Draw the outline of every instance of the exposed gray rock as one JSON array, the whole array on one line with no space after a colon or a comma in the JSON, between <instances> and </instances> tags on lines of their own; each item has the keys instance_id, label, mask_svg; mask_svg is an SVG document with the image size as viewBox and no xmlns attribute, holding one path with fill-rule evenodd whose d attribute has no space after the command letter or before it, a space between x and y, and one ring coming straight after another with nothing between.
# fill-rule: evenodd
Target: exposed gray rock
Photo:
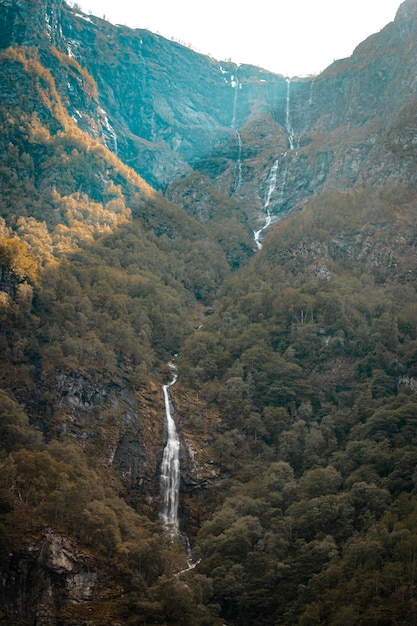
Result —
<instances>
[{"instance_id":1,"label":"exposed gray rock","mask_svg":"<svg viewBox=\"0 0 417 626\"><path fill-rule=\"evenodd\" d=\"M8 571L3 572L1 582L1 604L5 609L11 624L21 624L25 626L49 625L55 624L59 608L66 602L81 603L93 599L96 590L97 576L88 556L75 548L69 540L50 528L41 539L23 548L18 552L10 554Z\"/></svg>"},{"instance_id":2,"label":"exposed gray rock","mask_svg":"<svg viewBox=\"0 0 417 626\"><path fill-rule=\"evenodd\" d=\"M42 0L35 3L22 0L4 0L0 13L1 29L0 48L13 44L37 46L43 63L51 69L65 106L80 128L94 137L101 137L107 147L158 189L168 189L169 196L203 221L215 216L216 204L207 195L207 189L190 202L190 188L194 190L195 170L204 174L221 194L234 197L246 213L253 229L260 223L268 190L268 178L272 165L278 159L279 169L276 187L271 197L270 208L276 218L303 206L310 197L325 189L334 188L343 191L366 183L380 185L388 181L415 184L416 117L414 105L417 92L415 68L417 64L417 12L415 0L407 0L401 6L394 22L359 45L351 57L334 63L317 77L286 79L260 68L217 61L145 30L116 26L71 8L60 0ZM68 59L67 67L51 51L51 44ZM409 123L397 131L396 120L409 115ZM236 185L236 168L239 160L240 182Z\"/></svg>"}]
</instances>

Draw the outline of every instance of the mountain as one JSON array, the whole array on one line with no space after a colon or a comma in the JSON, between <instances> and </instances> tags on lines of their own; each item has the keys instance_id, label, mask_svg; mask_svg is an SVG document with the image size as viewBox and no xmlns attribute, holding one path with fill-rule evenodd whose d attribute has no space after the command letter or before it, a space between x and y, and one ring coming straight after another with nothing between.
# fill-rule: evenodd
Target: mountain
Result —
<instances>
[{"instance_id":1,"label":"mountain","mask_svg":"<svg viewBox=\"0 0 417 626\"><path fill-rule=\"evenodd\" d=\"M336 62L319 76L289 81L259 68L218 62L149 32L110 25L103 20L74 11L64 4L52 1L35 3L6 3L4 34L0 45L4 48L14 41L21 45L36 45L47 65L52 71L69 113L80 128L95 137L104 136L107 147L158 189L175 188L167 195L178 201L178 184L182 188L195 187L194 169L200 173L206 199L199 211L204 215L216 210L212 187L233 198L248 213L251 224L256 224L265 202L270 169L275 161L280 161L276 190L270 201L276 215L303 205L308 197L325 188L347 189L364 182L380 184L382 180L413 176L412 160L394 158L396 141L412 142L412 137L394 137L398 115L413 115L416 89L414 77L415 42L414 5L407 3L402 5L394 22L359 46L351 58ZM70 72L57 71L57 58L51 55L51 44L68 59L76 60L94 78L99 94L99 103L86 96L82 81ZM347 146L341 154L339 145Z\"/></svg>"},{"instance_id":2,"label":"mountain","mask_svg":"<svg viewBox=\"0 0 417 626\"><path fill-rule=\"evenodd\" d=\"M415 624L416 475L416 254L417 0L403 1L393 22L358 46L350 58L337 61L317 77L284 77L253 66L217 61L150 32L112 25L58 0L3 0L0 5L0 204L0 381L1 472L0 477L0 624L112 625L123 624L221 625ZM161 521L160 470L167 433L162 387L169 379L174 358L179 380L169 389L180 438L180 533L168 534ZM194 561L186 561L190 543Z\"/></svg>"}]
</instances>

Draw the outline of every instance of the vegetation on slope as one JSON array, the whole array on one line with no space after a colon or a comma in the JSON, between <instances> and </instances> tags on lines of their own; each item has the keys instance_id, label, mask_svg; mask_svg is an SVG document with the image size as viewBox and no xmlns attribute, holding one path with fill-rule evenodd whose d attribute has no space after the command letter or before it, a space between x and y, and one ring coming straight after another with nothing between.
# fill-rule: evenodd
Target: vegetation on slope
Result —
<instances>
[{"instance_id":1,"label":"vegetation on slope","mask_svg":"<svg viewBox=\"0 0 417 626\"><path fill-rule=\"evenodd\" d=\"M67 111L51 72L42 65L35 50L12 48L1 54L4 104L0 109L1 200L0 251L0 435L0 486L2 590L14 587L9 554L27 556L50 529L68 538L100 574L98 600L57 605L55 623L211 625L226 623L244 626L338 624L386 625L415 623L417 510L416 503L417 327L415 193L403 187L322 194L301 213L276 226L250 264L231 274L249 255L249 235L230 205L217 196L219 219L202 224L148 186L99 142L81 132ZM112 469L106 445L130 414L112 395L112 386L139 395L161 379L162 364L178 349L182 384L217 411L223 430L214 440L213 459L224 473L212 518L203 525L194 543L202 563L182 577L173 574L185 566L184 551L166 538L143 491L132 507L121 474ZM81 419L63 405L59 379L88 381L96 393L109 392L110 402L91 406ZM3 594L0 624L19 623L18 603ZM194 311L201 305L215 305L201 328L194 330ZM83 73L91 98L97 97L93 82ZM150 446L144 424L137 439ZM74 62L67 62L68 75L81 72ZM33 623L36 607L31 605L27 624Z\"/></svg>"},{"instance_id":2,"label":"vegetation on slope","mask_svg":"<svg viewBox=\"0 0 417 626\"><path fill-rule=\"evenodd\" d=\"M39 609L34 599L26 596L26 613L19 612L19 593L28 593L24 570L11 573L10 553L24 562L49 530L68 537L101 576L97 587L101 605L60 603L54 618L63 624L85 619L93 610L96 625L123 618L125 623L160 623L166 619L185 624L214 622L200 598L171 577L173 572L186 566L183 546L174 546L166 537L146 493L129 497L121 472L113 471L108 460L121 428L131 428L133 407L140 407L135 420L137 446L161 448L161 424L154 424L146 409L147 395L162 379L165 362L193 329L192 314L195 308L209 305L237 259L230 252L236 244L235 235L207 229L152 189L99 142L80 131L68 113L55 86L53 75L40 63L36 50L13 48L1 53L1 69L4 80L4 103L0 108L1 140L0 298L1 462L1 562L5 593L1 597L0 623L32 622ZM71 395L72 406L62 400L80 380L88 397ZM135 504L131 507L118 495L123 494Z\"/></svg>"},{"instance_id":3,"label":"vegetation on slope","mask_svg":"<svg viewBox=\"0 0 417 626\"><path fill-rule=\"evenodd\" d=\"M417 461L415 372L417 295L415 288L416 257L414 219L417 199L411 190L397 188L341 194L329 192L311 203L304 212L280 224L266 240L260 255L225 286L212 317L187 342L180 355L180 370L210 403L215 403L226 427L214 446L219 461L230 473L229 492L212 520L203 525L196 541L202 560L199 570L209 577L226 622L236 624L414 624L415 614L416 465Z\"/></svg>"}]
</instances>

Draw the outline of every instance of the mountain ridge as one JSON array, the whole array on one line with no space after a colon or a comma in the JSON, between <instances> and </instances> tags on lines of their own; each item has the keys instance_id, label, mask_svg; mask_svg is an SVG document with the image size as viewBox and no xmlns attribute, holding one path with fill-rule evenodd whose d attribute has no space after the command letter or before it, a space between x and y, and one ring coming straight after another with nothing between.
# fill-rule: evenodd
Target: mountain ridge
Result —
<instances>
[{"instance_id":1,"label":"mountain ridge","mask_svg":"<svg viewBox=\"0 0 417 626\"><path fill-rule=\"evenodd\" d=\"M60 50L67 54L73 45L75 55L84 67L90 67L101 89L102 109L109 114L94 112L97 131L101 133L110 149L114 149L115 136L119 135L118 148L124 161L132 166L152 184L162 188L197 164L221 192L233 195L233 176L238 150L236 130L241 133L254 102L271 115L278 125L274 132L283 139L272 147L277 158L289 150L286 125L287 79L261 69L218 62L150 33L111 25L102 20L71 12L65 5L45 5L44 13L60 24L60 40L55 42ZM361 125L365 106L371 118L376 116L375 104L384 106L379 113L386 119L392 116L387 107L395 106L396 98L403 103L411 100L416 88L410 74L410 91L394 86L398 65L390 70L391 81L385 75L388 67L382 51L381 61L386 69L378 70L378 60L368 62L363 44L358 46L350 60L334 63L315 79L291 80L291 120L297 135L310 142L310 133L339 126L341 117L355 127L355 111L361 110ZM254 184L257 180L266 178L271 165L256 147L252 158L245 164L245 147L253 153L251 131L247 147L245 141L242 148L245 194L254 198L255 214L262 210L263 200ZM398 41L397 35L405 38L401 45L412 49L412 21L407 18L413 11L413 3L407 3L408 7L398 11L397 19L372 38L374 51L390 49L389 40ZM316 173L306 186L321 188L320 177L330 177L330 185L343 188L343 166L336 157L337 163L323 162L323 154L309 160L309 152L304 150L309 169ZM341 69L347 64L349 76L353 69L358 70L365 86L372 82L373 99L367 104L362 83L348 85ZM289 199L284 207L284 212L303 203L299 193L288 184ZM309 173L290 155L288 165L299 179ZM175 97L169 96L173 83L167 77L164 66L175 74ZM338 97L327 117L323 105L334 96ZM207 160L211 150L224 154L222 161ZM102 46L94 51L94 62L90 52L104 29L105 36L99 39ZM116 91L124 107L113 112ZM106 58L113 57L113 68L100 60L101 53ZM48 31L38 26L37 33L45 32L44 41L49 45ZM130 81L136 82L135 88L123 95ZM114 129L110 122L114 119L118 124L122 120L123 127ZM201 90L204 83L212 85L210 93ZM384 84L392 84L392 92L385 94ZM397 53L393 48L389 65L392 66ZM413 67L413 56L401 70ZM123 73L123 81L115 75L116 70ZM128 44L130 52L123 52L123 46ZM72 109L81 112L83 108L72 105ZM146 74L152 65L154 74ZM374 131L368 139L374 143ZM367 152L360 159L361 168ZM355 104L359 96L364 103ZM76 122L83 127L82 117ZM69 103L75 95L68 94ZM239 82L234 90L236 75ZM244 204L243 199L237 195L239 202ZM335 159L327 150L328 158ZM184 101L181 90L187 95ZM147 52L151 44L153 52ZM380 92L375 100L376 89Z\"/></svg>"}]
</instances>

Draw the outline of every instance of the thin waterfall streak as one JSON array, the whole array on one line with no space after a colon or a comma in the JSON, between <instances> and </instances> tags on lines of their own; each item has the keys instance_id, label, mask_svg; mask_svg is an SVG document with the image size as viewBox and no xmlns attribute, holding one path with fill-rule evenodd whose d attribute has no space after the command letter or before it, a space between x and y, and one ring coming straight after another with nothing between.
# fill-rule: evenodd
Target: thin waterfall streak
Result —
<instances>
[{"instance_id":1,"label":"thin waterfall streak","mask_svg":"<svg viewBox=\"0 0 417 626\"><path fill-rule=\"evenodd\" d=\"M242 183L242 164L241 160L242 150L242 141L240 133L237 129L236 134L238 146L238 152L237 161L235 169L235 173L237 169L237 172L235 178L236 181L234 185L234 193L241 187Z\"/></svg>"},{"instance_id":2,"label":"thin waterfall streak","mask_svg":"<svg viewBox=\"0 0 417 626\"><path fill-rule=\"evenodd\" d=\"M102 108L101 111L102 115L103 113L105 126L108 132L108 133L112 140L113 144L113 151L116 156L118 156L118 143L117 136L113 128L110 123L106 113Z\"/></svg>"},{"instance_id":3,"label":"thin waterfall streak","mask_svg":"<svg viewBox=\"0 0 417 626\"><path fill-rule=\"evenodd\" d=\"M313 94L315 79L313 78L312 82L311 80L310 88L309 99L308 103L309 107L311 107L313 103Z\"/></svg>"},{"instance_id":4,"label":"thin waterfall streak","mask_svg":"<svg viewBox=\"0 0 417 626\"><path fill-rule=\"evenodd\" d=\"M278 166L280 161L276 160L271 169L269 175L269 181L266 199L264 205L264 210L265 218L264 223L260 229L254 232L254 240L258 249L262 248L261 240L263 231L269 227L273 221L273 218L270 209L272 195L275 191L277 186ZM286 77L287 86L285 112L285 127L290 151L294 151L295 136L291 121L290 106L291 84L291 77ZM282 174L282 180L279 192L279 203L284 204L284 193L287 181L288 167L287 164ZM301 137L299 134L297 141L297 151L300 147ZM286 152L283 155L284 159L287 155Z\"/></svg>"},{"instance_id":5,"label":"thin waterfall streak","mask_svg":"<svg viewBox=\"0 0 417 626\"><path fill-rule=\"evenodd\" d=\"M293 129L291 125L290 114L290 90L291 78L286 78L287 84L286 107L286 122L285 120L287 134L290 150L294 150L294 133Z\"/></svg>"},{"instance_id":6,"label":"thin waterfall streak","mask_svg":"<svg viewBox=\"0 0 417 626\"><path fill-rule=\"evenodd\" d=\"M236 119L238 96L238 92L240 88L240 83L237 74L237 67L236 69L236 74L231 76L231 84L234 91L233 103L232 116L231 127L236 133L237 142L238 146L238 150L237 161L234 170L234 178L233 189L232 193L235 193L239 189L242 184L242 165L241 161L242 149L242 141L240 133L238 129L236 129Z\"/></svg>"},{"instance_id":7,"label":"thin waterfall streak","mask_svg":"<svg viewBox=\"0 0 417 626\"><path fill-rule=\"evenodd\" d=\"M280 202L283 203L284 201L284 192L286 184L287 175L288 173L288 169L285 169L283 179L281 186L280 193Z\"/></svg>"},{"instance_id":8,"label":"thin waterfall streak","mask_svg":"<svg viewBox=\"0 0 417 626\"><path fill-rule=\"evenodd\" d=\"M260 229L254 232L254 238L255 244L259 250L262 248L261 238L263 231L267 229L271 225L272 221L272 216L269 208L271 200L272 195L276 189L279 160L277 159L274 163L270 171L268 178L269 180L267 193L266 198L264 205L264 209L265 215L264 223Z\"/></svg>"},{"instance_id":9,"label":"thin waterfall streak","mask_svg":"<svg viewBox=\"0 0 417 626\"><path fill-rule=\"evenodd\" d=\"M264 207L266 209L268 209L271 201L272 194L275 190L276 186L279 162L278 158L274 163L270 171L268 188L266 200Z\"/></svg>"},{"instance_id":10,"label":"thin waterfall streak","mask_svg":"<svg viewBox=\"0 0 417 626\"><path fill-rule=\"evenodd\" d=\"M175 366L171 363L168 364L173 374L169 383L163 385L163 391L165 407L165 413L167 428L167 442L164 449L161 467L161 486L163 499L161 517L163 522L166 527L176 532L178 531L178 513L179 497L180 475L180 463L179 459L180 443L175 421L173 417L173 411L169 388L176 382L177 378Z\"/></svg>"},{"instance_id":11,"label":"thin waterfall streak","mask_svg":"<svg viewBox=\"0 0 417 626\"><path fill-rule=\"evenodd\" d=\"M237 107L238 93L240 86L239 80L237 76L237 70L236 72L236 76L234 75L231 76L231 83L232 87L234 90L233 107L232 112L232 118L231 125L232 129L236 129L236 115Z\"/></svg>"}]
</instances>

